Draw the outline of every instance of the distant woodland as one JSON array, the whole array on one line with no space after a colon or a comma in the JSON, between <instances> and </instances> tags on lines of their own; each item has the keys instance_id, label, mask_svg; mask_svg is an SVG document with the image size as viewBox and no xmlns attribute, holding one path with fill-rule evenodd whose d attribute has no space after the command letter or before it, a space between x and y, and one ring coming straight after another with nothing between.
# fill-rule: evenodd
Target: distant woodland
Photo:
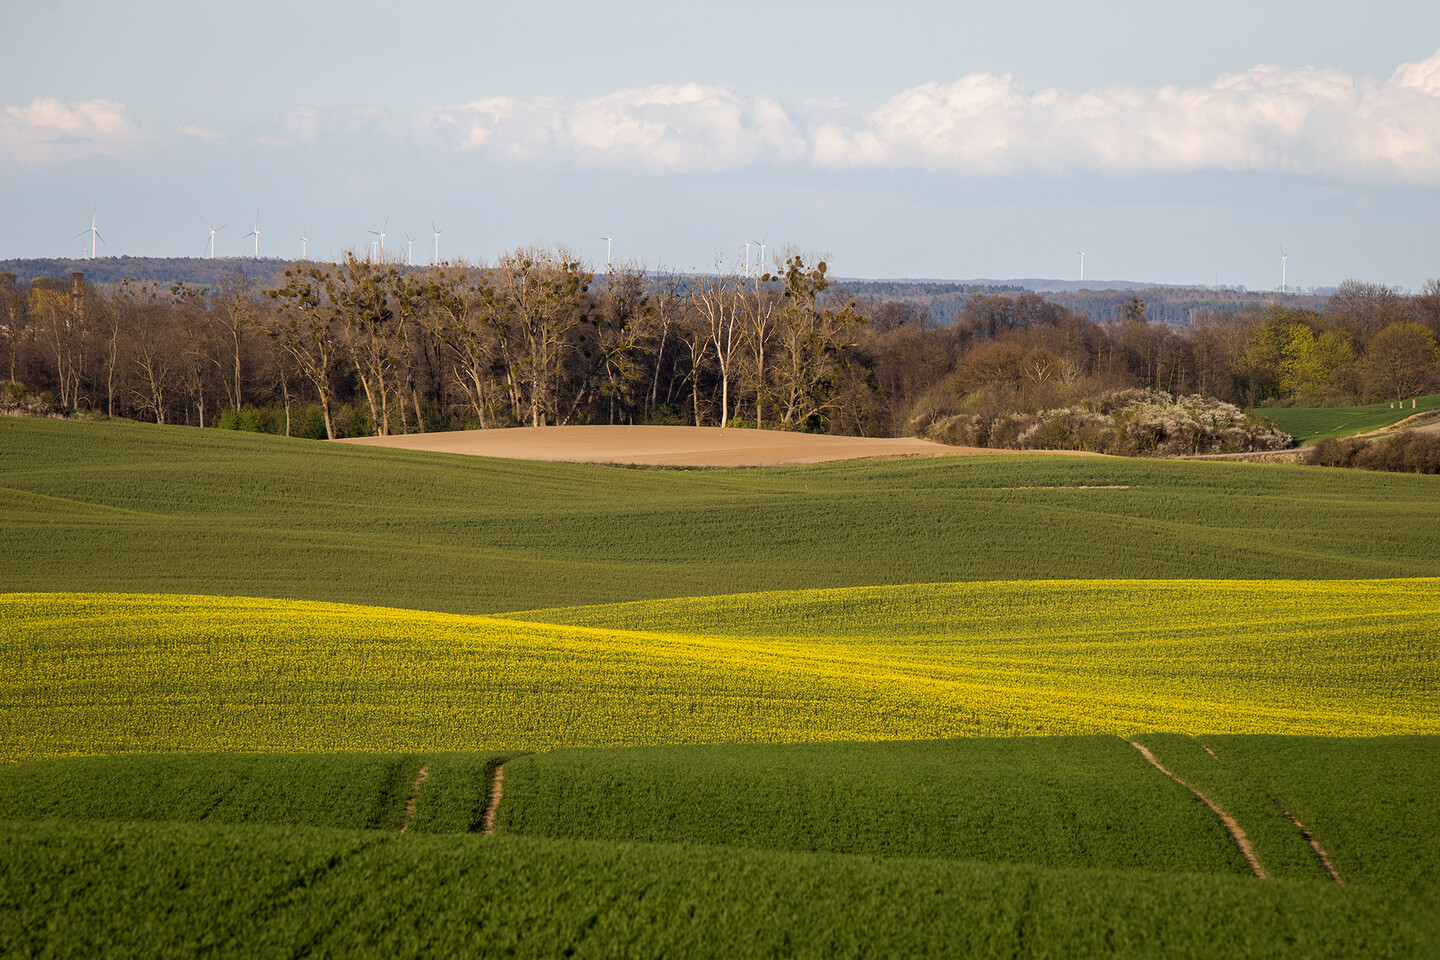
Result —
<instances>
[{"instance_id":1,"label":"distant woodland","mask_svg":"<svg viewBox=\"0 0 1440 960\"><path fill-rule=\"evenodd\" d=\"M319 437L566 423L678 423L889 436L910 434L978 445L1056 447L1135 453L1272 448L1289 440L1243 410L1258 405L1336 405L1405 398L1440 389L1440 281L1411 296L1378 284L1350 281L1310 304L1246 300L1229 309L1196 308L1182 327L1157 321L1143 291L1120 301L1103 323L1050 297L1014 290L934 291L960 299L952 311L916 302L914 289L888 291L832 284L826 263L791 253L773 274L666 277L623 266L597 276L561 250L531 248L512 251L491 264L410 268L349 257L339 264L295 263L253 275L226 271L205 284L126 279L103 285L70 276L0 277L0 406L14 412L103 415Z\"/></svg>"}]
</instances>

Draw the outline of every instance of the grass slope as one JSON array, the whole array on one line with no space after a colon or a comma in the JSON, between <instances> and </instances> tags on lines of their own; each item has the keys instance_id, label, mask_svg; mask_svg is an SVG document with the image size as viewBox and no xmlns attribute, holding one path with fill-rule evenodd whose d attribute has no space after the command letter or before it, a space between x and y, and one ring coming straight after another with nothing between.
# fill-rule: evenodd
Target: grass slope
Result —
<instances>
[{"instance_id":1,"label":"grass slope","mask_svg":"<svg viewBox=\"0 0 1440 960\"><path fill-rule=\"evenodd\" d=\"M1215 736L1205 738L1222 763L1265 787L1269 794L1312 830L1330 855L1338 874L1348 883L1382 884L1429 892L1436 905L1440 907L1440 737L1353 739Z\"/></svg>"},{"instance_id":2,"label":"grass slope","mask_svg":"<svg viewBox=\"0 0 1440 960\"><path fill-rule=\"evenodd\" d=\"M158 821L261 824L358 829L400 830L419 770L427 771L413 819L407 829L423 832L468 832L480 825L494 766L506 757L484 754L287 754L253 755L236 754L136 755L117 757L83 757L0 765L0 820L63 821Z\"/></svg>"},{"instance_id":3,"label":"grass slope","mask_svg":"<svg viewBox=\"0 0 1440 960\"><path fill-rule=\"evenodd\" d=\"M646 471L423 454L128 422L78 423L4 418L0 420L0 535L7 545L0 590L226 594L367 603L466 613L748 591L962 580L1133 578L1362 578L1440 575L1440 505L1435 478L1275 466L1048 456L987 456L759 470Z\"/></svg>"},{"instance_id":4,"label":"grass slope","mask_svg":"<svg viewBox=\"0 0 1440 960\"><path fill-rule=\"evenodd\" d=\"M956 955L981 958L1206 957L1408 958L1427 955L1435 943L1434 916L1402 890L1204 875L1083 870L701 847L502 837L397 835L357 831L187 824L10 823L0 826L0 952L6 955L290 957L298 955L374 956L785 957Z\"/></svg>"},{"instance_id":5,"label":"grass slope","mask_svg":"<svg viewBox=\"0 0 1440 960\"><path fill-rule=\"evenodd\" d=\"M1046 737L858 744L709 746L554 751L517 758L504 765L504 799L499 808L496 831L542 837L744 846L752 848L1156 871L1248 875L1248 867L1221 823L1187 790L1156 772L1123 740L1113 737Z\"/></svg>"},{"instance_id":6,"label":"grass slope","mask_svg":"<svg viewBox=\"0 0 1440 960\"><path fill-rule=\"evenodd\" d=\"M1414 407L1407 401L1403 408L1397 408L1385 402L1354 407L1308 408L1258 408L1255 412L1268 416L1299 443L1310 443L1326 437L1339 438L1390 426L1418 413L1440 409L1440 394L1416 398Z\"/></svg>"},{"instance_id":7,"label":"grass slope","mask_svg":"<svg viewBox=\"0 0 1440 960\"><path fill-rule=\"evenodd\" d=\"M1440 664L1435 657L1434 626L1440 595L1433 581L1204 583L1121 582L950 584L744 596L704 602L684 601L577 611L587 626L288 601L198 597L43 594L0 596L0 761L77 754L184 751L308 752L548 749L561 746L908 739L962 736L1153 731L1362 735L1440 732Z\"/></svg>"}]
</instances>

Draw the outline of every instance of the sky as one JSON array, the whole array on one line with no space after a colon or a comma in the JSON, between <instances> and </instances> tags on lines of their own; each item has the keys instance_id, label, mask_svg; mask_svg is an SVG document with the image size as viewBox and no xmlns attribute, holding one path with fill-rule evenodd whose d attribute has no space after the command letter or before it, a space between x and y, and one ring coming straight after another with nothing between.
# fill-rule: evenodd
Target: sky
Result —
<instances>
[{"instance_id":1,"label":"sky","mask_svg":"<svg viewBox=\"0 0 1440 960\"><path fill-rule=\"evenodd\" d=\"M562 245L598 268L613 259L692 271L743 261L745 239L828 258L832 275L869 278L1079 278L1082 252L1086 279L1277 288L1299 288L1331 287L1350 276L1413 290L1440 273L1440 4L1430 2L1060 3L724 3L370 3L57 2L7 5L7 53L0 61L0 257L77 256L88 246L93 212L100 255L204 256L214 225L217 256L253 255L280 256L325 258L368 248L382 229L388 255L488 260L524 244Z\"/></svg>"}]
</instances>

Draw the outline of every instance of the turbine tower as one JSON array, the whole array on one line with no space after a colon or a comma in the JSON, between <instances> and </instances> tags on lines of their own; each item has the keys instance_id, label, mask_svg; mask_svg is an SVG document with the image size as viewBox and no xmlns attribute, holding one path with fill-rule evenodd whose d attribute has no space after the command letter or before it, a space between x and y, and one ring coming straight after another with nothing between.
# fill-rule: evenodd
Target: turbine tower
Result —
<instances>
[{"instance_id":1,"label":"turbine tower","mask_svg":"<svg viewBox=\"0 0 1440 960\"><path fill-rule=\"evenodd\" d=\"M408 229L405 233L407 240L407 266L413 266L413 246L416 240L408 235Z\"/></svg>"},{"instance_id":2,"label":"turbine tower","mask_svg":"<svg viewBox=\"0 0 1440 960\"><path fill-rule=\"evenodd\" d=\"M746 235L746 239L743 245L745 249L745 276L748 280L751 275L751 261L750 254L752 243L748 235L748 229Z\"/></svg>"},{"instance_id":3,"label":"turbine tower","mask_svg":"<svg viewBox=\"0 0 1440 960\"><path fill-rule=\"evenodd\" d=\"M766 244L764 239L758 243L759 248L758 265L758 270L761 275L763 275L765 271L764 267L765 261L765 254ZM766 236L768 237L768 232Z\"/></svg>"},{"instance_id":4,"label":"turbine tower","mask_svg":"<svg viewBox=\"0 0 1440 960\"><path fill-rule=\"evenodd\" d=\"M254 243L254 258L258 260L258 243L260 235L260 232L258 224L258 207L257 212L255 226L253 230L241 238L253 236L255 238Z\"/></svg>"},{"instance_id":5,"label":"turbine tower","mask_svg":"<svg viewBox=\"0 0 1440 960\"><path fill-rule=\"evenodd\" d=\"M92 205L92 223L91 227L76 234L72 240L90 233L91 239L89 253L89 258L93 259L95 254L97 238L100 242L104 242L102 237L98 234L97 221L97 207Z\"/></svg>"},{"instance_id":6,"label":"turbine tower","mask_svg":"<svg viewBox=\"0 0 1440 960\"><path fill-rule=\"evenodd\" d=\"M307 249L308 238L303 235L303 232L299 239L302 245L301 258L302 262L308 260Z\"/></svg>"},{"instance_id":7,"label":"turbine tower","mask_svg":"<svg viewBox=\"0 0 1440 960\"><path fill-rule=\"evenodd\" d=\"M1079 251L1078 255L1080 258L1080 282L1084 282L1084 263L1085 251Z\"/></svg>"},{"instance_id":8,"label":"turbine tower","mask_svg":"<svg viewBox=\"0 0 1440 960\"><path fill-rule=\"evenodd\" d=\"M611 245L613 240L613 236L605 235L598 238L607 241L607 250L606 275L608 276L611 271Z\"/></svg>"},{"instance_id":9,"label":"turbine tower","mask_svg":"<svg viewBox=\"0 0 1440 960\"><path fill-rule=\"evenodd\" d=\"M386 235L385 231L388 226L388 216L379 231L372 230L368 231L378 238L379 259L383 260L385 251L384 242Z\"/></svg>"},{"instance_id":10,"label":"turbine tower","mask_svg":"<svg viewBox=\"0 0 1440 960\"><path fill-rule=\"evenodd\" d=\"M1283 244L1280 248L1282 265L1282 281L1281 290L1282 296L1286 294L1286 271L1288 256L1284 253Z\"/></svg>"},{"instance_id":11,"label":"turbine tower","mask_svg":"<svg viewBox=\"0 0 1440 960\"><path fill-rule=\"evenodd\" d=\"M209 232L209 258L214 259L214 248L215 234L220 230L224 229L228 224L221 225L220 227L211 227L205 219L201 215L197 214Z\"/></svg>"},{"instance_id":12,"label":"turbine tower","mask_svg":"<svg viewBox=\"0 0 1440 960\"><path fill-rule=\"evenodd\" d=\"M441 231L436 226L432 217L432 227L434 242L434 248L432 258L432 265L439 265L438 246L438 242Z\"/></svg>"}]
</instances>

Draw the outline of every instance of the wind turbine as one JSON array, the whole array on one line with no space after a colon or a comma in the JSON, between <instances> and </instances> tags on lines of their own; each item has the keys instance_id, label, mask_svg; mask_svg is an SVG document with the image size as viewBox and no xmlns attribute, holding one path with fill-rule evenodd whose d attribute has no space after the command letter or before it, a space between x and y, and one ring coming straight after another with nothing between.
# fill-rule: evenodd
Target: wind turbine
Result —
<instances>
[{"instance_id":1,"label":"wind turbine","mask_svg":"<svg viewBox=\"0 0 1440 960\"><path fill-rule=\"evenodd\" d=\"M220 230L224 229L228 224L223 225L220 227L211 227L205 219L201 215L197 214L209 232L209 258L214 259L214 246L215 234Z\"/></svg>"},{"instance_id":2,"label":"wind turbine","mask_svg":"<svg viewBox=\"0 0 1440 960\"><path fill-rule=\"evenodd\" d=\"M746 235L746 239L743 245L745 249L745 276L748 280L751 275L751 268L750 253L752 242L749 237L747 229Z\"/></svg>"},{"instance_id":3,"label":"wind turbine","mask_svg":"<svg viewBox=\"0 0 1440 960\"><path fill-rule=\"evenodd\" d=\"M91 227L76 234L71 240L84 236L87 233L91 235L91 240L89 252L89 258L93 259L95 254L97 238L100 242L104 242L102 237L98 234L97 223L97 208L92 205L92 223Z\"/></svg>"},{"instance_id":4,"label":"wind turbine","mask_svg":"<svg viewBox=\"0 0 1440 960\"><path fill-rule=\"evenodd\" d=\"M405 233L407 240L407 266L413 266L413 244L417 241L413 238L409 236L408 229Z\"/></svg>"},{"instance_id":5,"label":"wind turbine","mask_svg":"<svg viewBox=\"0 0 1440 960\"><path fill-rule=\"evenodd\" d=\"M384 254L384 242L386 235L385 231L388 226L388 216L384 222L380 231L370 230L369 232L378 237L379 258L383 260Z\"/></svg>"},{"instance_id":6,"label":"wind turbine","mask_svg":"<svg viewBox=\"0 0 1440 960\"><path fill-rule=\"evenodd\" d=\"M763 275L765 271L764 267L765 261L765 254L766 244L764 239L758 242L759 252L757 267L760 274Z\"/></svg>"},{"instance_id":7,"label":"wind turbine","mask_svg":"<svg viewBox=\"0 0 1440 960\"><path fill-rule=\"evenodd\" d=\"M302 245L301 261L305 261L308 260L307 253L307 248L308 238L302 234L299 238Z\"/></svg>"},{"instance_id":8,"label":"wind turbine","mask_svg":"<svg viewBox=\"0 0 1440 960\"><path fill-rule=\"evenodd\" d=\"M611 271L611 244L613 240L612 236L607 235L599 237L599 238L607 241L607 255L606 274L609 275Z\"/></svg>"},{"instance_id":9,"label":"wind turbine","mask_svg":"<svg viewBox=\"0 0 1440 960\"><path fill-rule=\"evenodd\" d=\"M438 252L438 239L442 231L438 230L432 217L432 228L434 240L434 250L432 258L432 265L438 265L439 261Z\"/></svg>"},{"instance_id":10,"label":"wind turbine","mask_svg":"<svg viewBox=\"0 0 1440 960\"><path fill-rule=\"evenodd\" d=\"M1286 270L1288 258L1284 251L1283 245L1280 246L1282 266L1282 285L1281 289L1282 297L1286 292Z\"/></svg>"},{"instance_id":11,"label":"wind turbine","mask_svg":"<svg viewBox=\"0 0 1440 960\"><path fill-rule=\"evenodd\" d=\"M258 207L257 212L255 226L251 233L246 234L242 238L254 236L254 258L258 260L258 244L260 233L258 222Z\"/></svg>"},{"instance_id":12,"label":"wind turbine","mask_svg":"<svg viewBox=\"0 0 1440 960\"><path fill-rule=\"evenodd\" d=\"M1085 251L1079 251L1078 255L1080 258L1080 280L1083 284L1084 278L1084 263Z\"/></svg>"}]
</instances>

